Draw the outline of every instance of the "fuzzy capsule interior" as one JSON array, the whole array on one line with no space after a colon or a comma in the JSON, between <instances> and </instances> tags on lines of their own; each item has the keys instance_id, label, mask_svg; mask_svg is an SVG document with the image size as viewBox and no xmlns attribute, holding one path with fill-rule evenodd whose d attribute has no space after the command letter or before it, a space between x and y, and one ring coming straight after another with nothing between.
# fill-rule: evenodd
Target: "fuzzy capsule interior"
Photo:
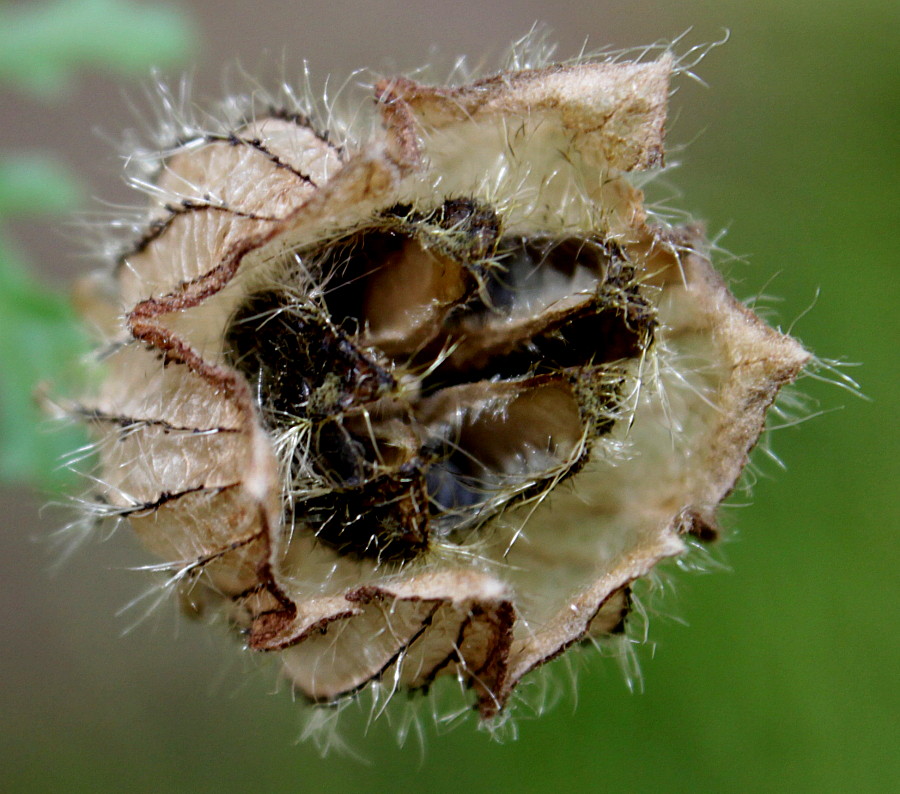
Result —
<instances>
[{"instance_id":1,"label":"fuzzy capsule interior","mask_svg":"<svg viewBox=\"0 0 900 794\"><path fill-rule=\"evenodd\" d=\"M438 676L454 676L474 691L475 705L485 719L502 711L521 678L580 640L622 631L630 607L629 586L663 559L686 551L686 535L715 538L717 506L736 484L779 388L795 378L809 356L797 342L771 329L733 297L709 262L701 230L669 227L649 216L629 174L661 167L672 55L648 63L584 62L511 71L458 87L433 87L397 77L374 86L378 120L369 135L348 134L339 145L295 108L274 105L214 128L192 127L161 155L141 235L108 272L80 290L82 307L103 336L106 379L80 410L94 427L100 450L98 499L109 513L126 518L146 548L166 564L190 607L224 609L255 651L277 653L296 689L315 702L332 703L387 675L403 689L426 689Z\"/></svg>"}]
</instances>

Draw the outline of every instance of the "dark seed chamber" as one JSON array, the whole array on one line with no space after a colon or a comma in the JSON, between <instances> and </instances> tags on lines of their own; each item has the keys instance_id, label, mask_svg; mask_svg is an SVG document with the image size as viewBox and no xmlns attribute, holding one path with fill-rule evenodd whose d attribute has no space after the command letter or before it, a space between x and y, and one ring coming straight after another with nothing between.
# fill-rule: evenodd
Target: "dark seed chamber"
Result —
<instances>
[{"instance_id":1,"label":"dark seed chamber","mask_svg":"<svg viewBox=\"0 0 900 794\"><path fill-rule=\"evenodd\" d=\"M372 225L297 256L325 285L323 298L301 300L287 288L250 296L231 320L225 343L231 360L255 388L263 419L275 434L303 424L309 431L290 463L297 473L311 465L319 485L313 495L293 494L287 505L291 520L343 553L388 560L410 559L425 552L435 540L461 542L507 508L539 494L584 466L593 440L612 428L630 360L638 357L653 343L654 311L636 281L634 269L618 246L596 239L503 235L500 220L490 207L473 199L451 199L428 214L400 204L379 216Z\"/></svg>"}]
</instances>

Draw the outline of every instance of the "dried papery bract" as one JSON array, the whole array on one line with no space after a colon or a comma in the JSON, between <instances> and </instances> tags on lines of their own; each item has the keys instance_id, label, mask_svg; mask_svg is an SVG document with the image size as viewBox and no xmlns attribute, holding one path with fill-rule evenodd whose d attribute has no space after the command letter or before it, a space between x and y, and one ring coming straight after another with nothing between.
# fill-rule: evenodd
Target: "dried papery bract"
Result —
<instances>
[{"instance_id":1,"label":"dried papery bract","mask_svg":"<svg viewBox=\"0 0 900 794\"><path fill-rule=\"evenodd\" d=\"M685 534L714 538L717 506L735 485L779 388L796 377L808 355L795 341L771 329L732 297L709 262L701 231L654 224L628 174L661 167L671 55L648 63L582 62L501 74L460 87L431 87L402 77L375 84L379 123L373 133L334 144L301 113L273 106L213 132L198 129L162 157L144 233L121 257L112 279L118 302L105 306L88 289L91 318L105 331L106 380L84 408L98 434L102 504L127 519L148 550L167 564L189 604L225 610L255 651L277 653L296 689L318 704L335 702L382 678L401 688L426 690L440 676L455 676L468 686L483 718L501 713L520 678L580 640L622 632L630 605L630 586L663 559L686 551Z\"/></svg>"}]
</instances>

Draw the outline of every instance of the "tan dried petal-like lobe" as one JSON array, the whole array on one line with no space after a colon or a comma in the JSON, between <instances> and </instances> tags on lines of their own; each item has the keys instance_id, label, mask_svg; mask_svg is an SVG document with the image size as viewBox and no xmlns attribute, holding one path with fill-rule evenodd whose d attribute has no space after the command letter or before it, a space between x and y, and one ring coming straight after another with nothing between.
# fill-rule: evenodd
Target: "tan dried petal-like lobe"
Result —
<instances>
[{"instance_id":1,"label":"tan dried petal-like lobe","mask_svg":"<svg viewBox=\"0 0 900 794\"><path fill-rule=\"evenodd\" d=\"M295 687L314 702L333 702L382 677L408 689L427 689L438 676L453 675L473 688L483 717L502 711L520 678L578 641L621 631L630 606L630 586L663 559L685 552L684 534L714 537L717 506L734 487L779 388L795 378L809 356L795 341L771 329L734 299L708 261L700 231L652 225L627 172L661 166L671 55L650 63L585 63L506 73L455 88L423 86L405 78L381 81L374 89L383 132L338 148L296 113L272 112L223 134L199 133L163 160L145 233L121 259L103 299L94 278L79 300L111 346L106 380L82 410L98 431L103 503L129 521L147 549L172 567L190 604L222 604L256 650L279 654Z\"/></svg>"}]
</instances>

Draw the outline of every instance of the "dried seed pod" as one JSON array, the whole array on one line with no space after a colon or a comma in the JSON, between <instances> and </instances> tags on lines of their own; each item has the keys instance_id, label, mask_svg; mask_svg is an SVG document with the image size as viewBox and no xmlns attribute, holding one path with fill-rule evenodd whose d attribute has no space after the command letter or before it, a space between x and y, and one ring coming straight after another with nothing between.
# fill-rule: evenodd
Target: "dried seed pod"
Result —
<instances>
[{"instance_id":1,"label":"dried seed pod","mask_svg":"<svg viewBox=\"0 0 900 794\"><path fill-rule=\"evenodd\" d=\"M275 107L213 133L195 129L162 155L143 232L107 282L108 306L89 288L89 314L105 332L107 376L85 409L99 437L101 501L129 522L146 547L170 566L190 604L220 604L256 651L278 653L295 688L315 702L334 702L386 674L407 689L427 688L438 676L454 675L472 688L482 717L498 714L521 678L577 641L620 631L630 606L629 586L663 559L686 551L685 534L714 538L717 506L735 485L779 388L795 378L809 356L795 341L773 330L732 297L708 260L700 230L668 227L650 219L628 174L661 167L671 54L650 63L581 62L508 72L459 87L431 87L402 77L375 85L378 131L336 144L294 110Z\"/></svg>"}]
</instances>

